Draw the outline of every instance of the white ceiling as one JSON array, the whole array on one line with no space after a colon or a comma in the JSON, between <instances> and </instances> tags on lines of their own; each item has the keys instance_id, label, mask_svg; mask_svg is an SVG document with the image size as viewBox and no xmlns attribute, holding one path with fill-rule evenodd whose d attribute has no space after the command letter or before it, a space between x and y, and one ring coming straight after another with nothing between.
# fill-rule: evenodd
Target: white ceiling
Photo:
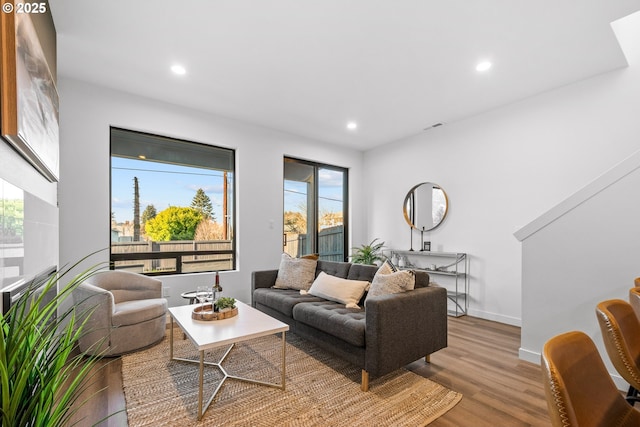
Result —
<instances>
[{"instance_id":1,"label":"white ceiling","mask_svg":"<svg viewBox=\"0 0 640 427\"><path fill-rule=\"evenodd\" d=\"M422 132L433 123L448 123L626 65L626 61L609 23L640 9L640 0L192 0L49 0L58 35L58 75L78 79L319 140L364 150ZM476 63L485 59L493 61L492 69L482 74L475 71ZM188 74L176 77L169 69L175 62L185 66ZM346 123L352 119L360 125L356 131L346 130Z\"/></svg>"}]
</instances>

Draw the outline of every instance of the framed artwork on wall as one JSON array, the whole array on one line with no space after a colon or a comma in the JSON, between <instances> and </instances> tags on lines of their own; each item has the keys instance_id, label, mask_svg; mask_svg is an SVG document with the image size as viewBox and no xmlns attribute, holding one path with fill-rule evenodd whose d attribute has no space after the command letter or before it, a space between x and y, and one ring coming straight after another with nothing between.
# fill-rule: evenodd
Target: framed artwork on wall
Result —
<instances>
[{"instance_id":1,"label":"framed artwork on wall","mask_svg":"<svg viewBox=\"0 0 640 427\"><path fill-rule=\"evenodd\" d=\"M59 98L54 78L50 66L56 66L48 63L30 14L26 13L18 13L14 12L0 14L1 25L0 38L1 52L0 61L0 95L1 135L50 182L57 182L59 173Z\"/></svg>"}]
</instances>

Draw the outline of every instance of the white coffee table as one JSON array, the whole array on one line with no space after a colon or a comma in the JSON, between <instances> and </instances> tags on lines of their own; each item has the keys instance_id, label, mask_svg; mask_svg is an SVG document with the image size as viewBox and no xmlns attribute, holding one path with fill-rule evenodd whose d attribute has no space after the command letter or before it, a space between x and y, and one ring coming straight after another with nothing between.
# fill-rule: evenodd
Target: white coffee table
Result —
<instances>
[{"instance_id":1,"label":"white coffee table","mask_svg":"<svg viewBox=\"0 0 640 427\"><path fill-rule=\"evenodd\" d=\"M192 309L198 305L188 305L168 308L171 317L170 340L170 360L199 364L198 420L200 420L225 381L231 379L278 388L285 390L285 373L286 347L285 332L289 330L288 325L265 314L243 303L236 301L236 305L239 311L238 315L228 319L212 321L202 321L191 319ZM282 355L281 378L280 384L266 382L230 375L221 365L236 343L276 333L281 333L282 339ZM199 360L180 358L173 355L173 321L177 323L199 352ZM217 367L223 373L223 378L214 391L207 403L203 406L203 377L205 365ZM209 362L204 360L204 352L209 349L229 345L229 349L224 354L218 362Z\"/></svg>"}]
</instances>

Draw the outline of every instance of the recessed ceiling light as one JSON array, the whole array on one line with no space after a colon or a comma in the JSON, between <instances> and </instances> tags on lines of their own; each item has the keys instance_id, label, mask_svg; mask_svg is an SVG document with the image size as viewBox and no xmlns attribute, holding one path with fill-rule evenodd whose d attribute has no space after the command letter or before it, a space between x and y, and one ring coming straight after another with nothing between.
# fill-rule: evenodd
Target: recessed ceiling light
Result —
<instances>
[{"instance_id":1,"label":"recessed ceiling light","mask_svg":"<svg viewBox=\"0 0 640 427\"><path fill-rule=\"evenodd\" d=\"M350 121L352 122L348 122L346 126L347 126L347 129L352 130L358 129L357 128L358 126L356 122Z\"/></svg>"},{"instance_id":2,"label":"recessed ceiling light","mask_svg":"<svg viewBox=\"0 0 640 427\"><path fill-rule=\"evenodd\" d=\"M181 75L182 75L186 74L186 70L183 66L176 64L171 67L171 71L176 74Z\"/></svg>"},{"instance_id":3,"label":"recessed ceiling light","mask_svg":"<svg viewBox=\"0 0 640 427\"><path fill-rule=\"evenodd\" d=\"M492 67L492 63L488 61L482 61L476 65L476 71L481 72L487 71L488 70Z\"/></svg>"},{"instance_id":4,"label":"recessed ceiling light","mask_svg":"<svg viewBox=\"0 0 640 427\"><path fill-rule=\"evenodd\" d=\"M138 158L142 160L145 160L146 158L146 156L144 155L139 155Z\"/></svg>"}]
</instances>

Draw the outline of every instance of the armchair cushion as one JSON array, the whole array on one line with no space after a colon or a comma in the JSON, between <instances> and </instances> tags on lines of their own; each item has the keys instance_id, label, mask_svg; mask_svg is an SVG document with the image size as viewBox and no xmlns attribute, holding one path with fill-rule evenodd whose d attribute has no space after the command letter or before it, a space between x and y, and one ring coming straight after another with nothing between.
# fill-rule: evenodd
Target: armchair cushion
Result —
<instances>
[{"instance_id":1,"label":"armchair cushion","mask_svg":"<svg viewBox=\"0 0 640 427\"><path fill-rule=\"evenodd\" d=\"M115 305L112 317L112 326L116 327L137 324L165 315L167 310L167 301L163 298L155 298L157 299L140 300L126 301Z\"/></svg>"}]
</instances>

